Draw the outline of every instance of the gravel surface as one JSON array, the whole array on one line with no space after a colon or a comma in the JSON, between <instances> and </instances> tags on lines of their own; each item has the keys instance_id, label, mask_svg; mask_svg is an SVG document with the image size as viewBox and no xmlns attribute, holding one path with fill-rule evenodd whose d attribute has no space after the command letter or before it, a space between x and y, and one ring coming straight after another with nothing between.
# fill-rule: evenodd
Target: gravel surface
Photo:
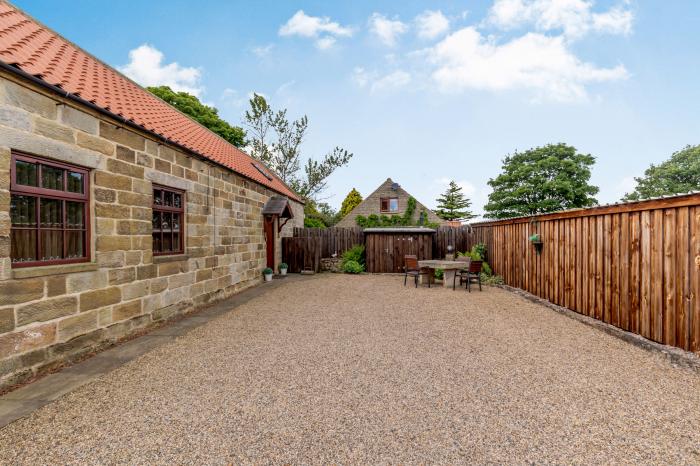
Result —
<instances>
[{"instance_id":1,"label":"gravel surface","mask_svg":"<svg viewBox=\"0 0 700 466\"><path fill-rule=\"evenodd\" d=\"M483 292L401 287L402 278L394 276L348 276L327 274L282 286L112 372L0 430L0 464L46 464L127 463L135 464L320 463L700 463L700 374L673 366L666 360L501 289L485 287Z\"/></svg>"}]
</instances>

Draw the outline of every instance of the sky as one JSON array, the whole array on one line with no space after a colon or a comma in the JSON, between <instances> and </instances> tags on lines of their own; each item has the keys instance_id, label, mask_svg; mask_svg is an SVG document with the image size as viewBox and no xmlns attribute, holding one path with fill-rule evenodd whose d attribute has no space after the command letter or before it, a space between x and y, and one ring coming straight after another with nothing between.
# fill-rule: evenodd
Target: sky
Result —
<instances>
[{"instance_id":1,"label":"sky","mask_svg":"<svg viewBox=\"0 0 700 466\"><path fill-rule=\"evenodd\" d=\"M365 197L389 176L430 208L451 179L456 181L473 201L473 210L480 214L490 191L487 181L499 174L504 155L551 143L564 142L596 157L591 182L600 187L599 203L615 202L634 187L634 176L640 176L651 163L659 163L688 144L700 144L700 0L565 0L325 1L143 1L65 0L58 9L54 0L14 0L15 4L65 37L143 85L166 85L195 94L203 101L218 108L223 118L239 126L252 91L265 95L274 108L287 108L291 117L309 116L309 132L303 147L304 157L319 158L338 145L355 154L349 165L334 172L322 197L336 209L353 186Z\"/></svg>"}]
</instances>

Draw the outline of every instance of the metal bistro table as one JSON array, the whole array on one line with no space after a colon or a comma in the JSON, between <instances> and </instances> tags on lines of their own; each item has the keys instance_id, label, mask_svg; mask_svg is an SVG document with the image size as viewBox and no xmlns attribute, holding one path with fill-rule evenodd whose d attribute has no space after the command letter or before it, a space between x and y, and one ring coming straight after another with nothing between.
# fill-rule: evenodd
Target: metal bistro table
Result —
<instances>
[{"instance_id":1,"label":"metal bistro table","mask_svg":"<svg viewBox=\"0 0 700 466\"><path fill-rule=\"evenodd\" d=\"M443 269L444 273L443 280L443 287L447 288L451 287L457 270L469 267L469 262L459 261L437 260L421 260L417 262L420 268L424 267L432 269ZM419 278L423 280L424 275Z\"/></svg>"}]
</instances>

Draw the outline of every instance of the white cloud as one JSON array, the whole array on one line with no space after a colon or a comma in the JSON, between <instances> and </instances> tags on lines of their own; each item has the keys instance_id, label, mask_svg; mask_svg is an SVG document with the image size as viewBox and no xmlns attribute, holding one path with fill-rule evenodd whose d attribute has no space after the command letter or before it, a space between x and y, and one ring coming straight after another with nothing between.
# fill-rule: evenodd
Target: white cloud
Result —
<instances>
[{"instance_id":1,"label":"white cloud","mask_svg":"<svg viewBox=\"0 0 700 466\"><path fill-rule=\"evenodd\" d=\"M395 46L399 36L408 30L408 26L404 23L397 19L392 20L376 12L371 15L368 21L369 28L372 33L379 38L384 45L391 47Z\"/></svg>"},{"instance_id":2,"label":"white cloud","mask_svg":"<svg viewBox=\"0 0 700 466\"><path fill-rule=\"evenodd\" d=\"M352 78L353 82L355 82L359 87L363 88L367 86L372 79L369 73L362 67L355 67L353 71Z\"/></svg>"},{"instance_id":3,"label":"white cloud","mask_svg":"<svg viewBox=\"0 0 700 466\"><path fill-rule=\"evenodd\" d=\"M394 91L404 87L411 82L411 75L403 70L398 70L377 79L372 83L371 88L372 92Z\"/></svg>"},{"instance_id":4,"label":"white cloud","mask_svg":"<svg viewBox=\"0 0 700 466\"><path fill-rule=\"evenodd\" d=\"M561 30L567 38L580 38L592 30L612 34L630 34L632 27L633 15L630 10L619 7L615 7L605 12L597 13L592 12L594 2L590 0L496 0L489 11L487 23L506 30L532 24L539 31Z\"/></svg>"},{"instance_id":5,"label":"white cloud","mask_svg":"<svg viewBox=\"0 0 700 466\"><path fill-rule=\"evenodd\" d=\"M204 89L200 82L201 76L200 69L193 67L184 67L175 62L163 64L164 54L151 45L144 44L129 52L129 63L117 69L143 86L170 86L173 90L187 92L198 97L203 93Z\"/></svg>"},{"instance_id":6,"label":"white cloud","mask_svg":"<svg viewBox=\"0 0 700 466\"><path fill-rule=\"evenodd\" d=\"M338 37L351 37L353 33L352 28L343 26L327 17L317 17L307 15L303 10L299 10L283 25L280 28L278 32L280 36L297 36L316 39L315 43L316 47L322 50L326 50L332 47L335 43Z\"/></svg>"},{"instance_id":7,"label":"white cloud","mask_svg":"<svg viewBox=\"0 0 700 466\"><path fill-rule=\"evenodd\" d=\"M569 50L566 40L561 36L548 36L537 33L528 33L503 44L497 44L491 39L485 38L473 27L466 27L446 37L431 50L430 59L436 67L431 76L442 91L455 92L471 89L498 91L520 89L535 90L542 97L560 101L584 100L587 96L586 84L624 79L629 75L622 64L612 68L600 68L582 61Z\"/></svg>"},{"instance_id":8,"label":"white cloud","mask_svg":"<svg viewBox=\"0 0 700 466\"><path fill-rule=\"evenodd\" d=\"M448 31L450 26L448 18L440 11L434 11L426 10L415 18L416 25L418 32L418 36L425 39L434 39L442 35Z\"/></svg>"},{"instance_id":9,"label":"white cloud","mask_svg":"<svg viewBox=\"0 0 700 466\"><path fill-rule=\"evenodd\" d=\"M254 47L251 49L253 53L254 54L260 58L264 58L268 56L274 48L274 44L267 44L269 45L262 46L258 46Z\"/></svg>"},{"instance_id":10,"label":"white cloud","mask_svg":"<svg viewBox=\"0 0 700 466\"><path fill-rule=\"evenodd\" d=\"M240 94L237 90L230 88L225 88L222 94L220 99L225 105L237 108L243 107L247 103L248 99Z\"/></svg>"}]
</instances>

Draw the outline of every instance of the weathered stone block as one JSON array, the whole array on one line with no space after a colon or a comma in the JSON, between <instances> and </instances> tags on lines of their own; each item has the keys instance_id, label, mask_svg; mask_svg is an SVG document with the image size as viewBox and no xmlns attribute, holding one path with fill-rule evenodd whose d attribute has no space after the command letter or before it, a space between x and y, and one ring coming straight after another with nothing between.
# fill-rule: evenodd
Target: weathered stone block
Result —
<instances>
[{"instance_id":1,"label":"weathered stone block","mask_svg":"<svg viewBox=\"0 0 700 466\"><path fill-rule=\"evenodd\" d=\"M123 320L129 319L138 315L142 314L142 304L141 300L136 300L130 302L114 306L112 316L113 321L116 322Z\"/></svg>"},{"instance_id":2,"label":"weathered stone block","mask_svg":"<svg viewBox=\"0 0 700 466\"><path fill-rule=\"evenodd\" d=\"M57 115L56 101L50 98L8 80L3 79L0 83L0 102L15 106L50 119L56 119Z\"/></svg>"},{"instance_id":3,"label":"weathered stone block","mask_svg":"<svg viewBox=\"0 0 700 466\"><path fill-rule=\"evenodd\" d=\"M108 203L113 203L116 199L116 191L110 189L98 188L94 188L94 199L99 202Z\"/></svg>"},{"instance_id":4,"label":"weathered stone block","mask_svg":"<svg viewBox=\"0 0 700 466\"><path fill-rule=\"evenodd\" d=\"M96 248L98 251L105 252L121 250L129 250L131 247L131 241L129 237L121 236L106 236L102 235L97 238Z\"/></svg>"},{"instance_id":5,"label":"weathered stone block","mask_svg":"<svg viewBox=\"0 0 700 466\"><path fill-rule=\"evenodd\" d=\"M66 275L57 275L48 277L46 281L47 293L47 297L52 297L62 295L66 293Z\"/></svg>"},{"instance_id":6,"label":"weathered stone block","mask_svg":"<svg viewBox=\"0 0 700 466\"><path fill-rule=\"evenodd\" d=\"M135 250L152 250L152 237L150 234L147 236L139 236L133 235L129 238L131 238L131 248Z\"/></svg>"},{"instance_id":7,"label":"weathered stone block","mask_svg":"<svg viewBox=\"0 0 700 466\"><path fill-rule=\"evenodd\" d=\"M137 280L143 280L155 277L157 274L157 266L153 264L145 265L137 267Z\"/></svg>"},{"instance_id":8,"label":"weathered stone block","mask_svg":"<svg viewBox=\"0 0 700 466\"><path fill-rule=\"evenodd\" d=\"M145 194L141 194L130 192L122 191L118 193L118 202L123 205L140 206L148 206L153 202L152 195Z\"/></svg>"},{"instance_id":9,"label":"weathered stone block","mask_svg":"<svg viewBox=\"0 0 700 466\"><path fill-rule=\"evenodd\" d=\"M142 251L126 251L125 254L125 264L128 266L132 266L140 264L142 260Z\"/></svg>"},{"instance_id":10,"label":"weathered stone block","mask_svg":"<svg viewBox=\"0 0 700 466\"><path fill-rule=\"evenodd\" d=\"M117 159L125 162L132 163L132 164L136 162L136 157L134 151L123 146L118 145L116 149L116 157Z\"/></svg>"},{"instance_id":11,"label":"weathered stone block","mask_svg":"<svg viewBox=\"0 0 700 466\"><path fill-rule=\"evenodd\" d=\"M0 125L9 126L24 131L31 131L31 118L30 114L15 107L7 106L3 105L0 109Z\"/></svg>"},{"instance_id":12,"label":"weathered stone block","mask_svg":"<svg viewBox=\"0 0 700 466\"><path fill-rule=\"evenodd\" d=\"M147 154L139 152L136 156L136 163L139 165L146 167L153 168L154 164L154 158L151 156Z\"/></svg>"},{"instance_id":13,"label":"weathered stone block","mask_svg":"<svg viewBox=\"0 0 700 466\"><path fill-rule=\"evenodd\" d=\"M114 144L106 140L99 137L84 133L78 132L76 135L76 141L77 145L86 149L99 152L106 155L111 156L114 154Z\"/></svg>"},{"instance_id":14,"label":"weathered stone block","mask_svg":"<svg viewBox=\"0 0 700 466\"><path fill-rule=\"evenodd\" d=\"M159 148L159 154L158 152L159 157L166 160L170 162L174 162L177 151L174 150L169 147L164 145L160 145Z\"/></svg>"},{"instance_id":15,"label":"weathered stone block","mask_svg":"<svg viewBox=\"0 0 700 466\"><path fill-rule=\"evenodd\" d=\"M100 267L121 267L125 266L125 255L124 251L118 251L102 252L98 251L96 254L96 258L97 262Z\"/></svg>"},{"instance_id":16,"label":"weathered stone block","mask_svg":"<svg viewBox=\"0 0 700 466\"><path fill-rule=\"evenodd\" d=\"M54 139L73 144L75 141L74 131L71 129L53 121L40 117L34 117L34 132L37 134Z\"/></svg>"},{"instance_id":17,"label":"weathered stone block","mask_svg":"<svg viewBox=\"0 0 700 466\"><path fill-rule=\"evenodd\" d=\"M52 346L49 350L50 354L55 357L56 356L66 358L73 356L78 356L92 350L99 348L106 339L104 329L98 329L86 334L77 336L69 341Z\"/></svg>"},{"instance_id":18,"label":"weathered stone block","mask_svg":"<svg viewBox=\"0 0 700 466\"><path fill-rule=\"evenodd\" d=\"M152 233L152 223L143 221L122 220L117 222L117 233L121 235L144 235Z\"/></svg>"},{"instance_id":19,"label":"weathered stone block","mask_svg":"<svg viewBox=\"0 0 700 466\"><path fill-rule=\"evenodd\" d=\"M96 202L95 205L95 213L96 217L104 217L120 219L127 218L129 217L130 209L128 206L123 206L112 204L108 204Z\"/></svg>"},{"instance_id":20,"label":"weathered stone block","mask_svg":"<svg viewBox=\"0 0 700 466\"><path fill-rule=\"evenodd\" d=\"M32 350L46 346L55 341L56 335L56 323L50 323L32 327L21 331L0 335L0 354L7 356Z\"/></svg>"},{"instance_id":21,"label":"weathered stone block","mask_svg":"<svg viewBox=\"0 0 700 466\"><path fill-rule=\"evenodd\" d=\"M153 194L152 185L151 181L134 179L132 182L132 191L136 193L145 194L152 196Z\"/></svg>"},{"instance_id":22,"label":"weathered stone block","mask_svg":"<svg viewBox=\"0 0 700 466\"><path fill-rule=\"evenodd\" d=\"M130 191L132 188L132 182L131 178L102 171L97 171L95 174L95 185L113 189L126 191Z\"/></svg>"},{"instance_id":23,"label":"weathered stone block","mask_svg":"<svg viewBox=\"0 0 700 466\"><path fill-rule=\"evenodd\" d=\"M114 235L116 231L116 221L111 218L96 218L96 231L97 235Z\"/></svg>"},{"instance_id":24,"label":"weathered stone block","mask_svg":"<svg viewBox=\"0 0 700 466\"><path fill-rule=\"evenodd\" d=\"M58 337L60 341L66 341L76 336L85 334L88 332L97 328L97 311L91 311L89 312L85 312L69 318L59 321L58 326Z\"/></svg>"},{"instance_id":25,"label":"weathered stone block","mask_svg":"<svg viewBox=\"0 0 700 466\"><path fill-rule=\"evenodd\" d=\"M213 278L212 277L212 270L210 269L204 269L202 270L198 270L196 273L196 282L199 282Z\"/></svg>"},{"instance_id":26,"label":"weathered stone block","mask_svg":"<svg viewBox=\"0 0 700 466\"><path fill-rule=\"evenodd\" d=\"M105 138L118 143L141 151L145 150L145 138L128 129L117 126L101 121L100 120L99 135Z\"/></svg>"},{"instance_id":27,"label":"weathered stone block","mask_svg":"<svg viewBox=\"0 0 700 466\"><path fill-rule=\"evenodd\" d=\"M109 159L107 162L107 168L109 172L125 175L130 177L139 178L143 178L144 174L144 168L142 167L131 164L114 159Z\"/></svg>"},{"instance_id":28,"label":"weathered stone block","mask_svg":"<svg viewBox=\"0 0 700 466\"><path fill-rule=\"evenodd\" d=\"M18 304L42 298L44 293L44 281L41 279L30 279L28 280L16 280L0 282L0 305Z\"/></svg>"},{"instance_id":29,"label":"weathered stone block","mask_svg":"<svg viewBox=\"0 0 700 466\"><path fill-rule=\"evenodd\" d=\"M71 297L62 297L54 299L49 299L19 307L16 312L17 316L17 326L23 326L35 322L40 322L47 321L77 313L78 303L77 298L73 296Z\"/></svg>"},{"instance_id":30,"label":"weathered stone block","mask_svg":"<svg viewBox=\"0 0 700 466\"><path fill-rule=\"evenodd\" d=\"M147 295L149 291L149 284L146 280L141 282L136 282L126 285L122 287L122 297L124 301L139 298Z\"/></svg>"},{"instance_id":31,"label":"weathered stone block","mask_svg":"<svg viewBox=\"0 0 700 466\"><path fill-rule=\"evenodd\" d=\"M83 312L88 310L115 304L121 301L121 292L119 288L115 287L111 287L98 290L89 291L85 292L80 295L80 311Z\"/></svg>"},{"instance_id":32,"label":"weathered stone block","mask_svg":"<svg viewBox=\"0 0 700 466\"><path fill-rule=\"evenodd\" d=\"M65 124L79 130L96 135L98 131L99 120L91 115L67 105L62 105L60 108L60 121Z\"/></svg>"},{"instance_id":33,"label":"weathered stone block","mask_svg":"<svg viewBox=\"0 0 700 466\"><path fill-rule=\"evenodd\" d=\"M164 320L172 318L173 316L185 313L189 307L189 305L185 303L177 303L156 310L151 313L152 317L154 321L160 320Z\"/></svg>"},{"instance_id":34,"label":"weathered stone block","mask_svg":"<svg viewBox=\"0 0 700 466\"><path fill-rule=\"evenodd\" d=\"M66 288L67 292L72 294L75 293L102 288L107 286L108 281L107 276L107 272L99 270L97 271L72 274L68 275L66 279Z\"/></svg>"},{"instance_id":35,"label":"weathered stone block","mask_svg":"<svg viewBox=\"0 0 700 466\"><path fill-rule=\"evenodd\" d=\"M15 324L14 311L12 307L5 308L0 308L0 334L8 332L14 330Z\"/></svg>"},{"instance_id":36,"label":"weathered stone block","mask_svg":"<svg viewBox=\"0 0 700 466\"><path fill-rule=\"evenodd\" d=\"M146 138L145 149L148 154L155 155L159 154L158 153L158 143L154 141L147 139Z\"/></svg>"},{"instance_id":37,"label":"weathered stone block","mask_svg":"<svg viewBox=\"0 0 700 466\"><path fill-rule=\"evenodd\" d=\"M127 283L134 281L136 276L136 272L134 267L129 268L109 270L109 285L117 285Z\"/></svg>"},{"instance_id":38,"label":"weathered stone block","mask_svg":"<svg viewBox=\"0 0 700 466\"><path fill-rule=\"evenodd\" d=\"M168 162L158 158L159 159L155 159L154 164L154 168L159 171L170 174L172 169L171 168L171 164Z\"/></svg>"},{"instance_id":39,"label":"weathered stone block","mask_svg":"<svg viewBox=\"0 0 700 466\"><path fill-rule=\"evenodd\" d=\"M195 275L193 271L188 273L184 273L170 276L169 278L169 282L168 289L174 289L193 284L194 283Z\"/></svg>"},{"instance_id":40,"label":"weathered stone block","mask_svg":"<svg viewBox=\"0 0 700 466\"><path fill-rule=\"evenodd\" d=\"M173 274L186 272L188 268L188 263L185 260L181 261L171 262L160 264L158 264L158 276L162 277L163 276L173 275Z\"/></svg>"}]
</instances>

